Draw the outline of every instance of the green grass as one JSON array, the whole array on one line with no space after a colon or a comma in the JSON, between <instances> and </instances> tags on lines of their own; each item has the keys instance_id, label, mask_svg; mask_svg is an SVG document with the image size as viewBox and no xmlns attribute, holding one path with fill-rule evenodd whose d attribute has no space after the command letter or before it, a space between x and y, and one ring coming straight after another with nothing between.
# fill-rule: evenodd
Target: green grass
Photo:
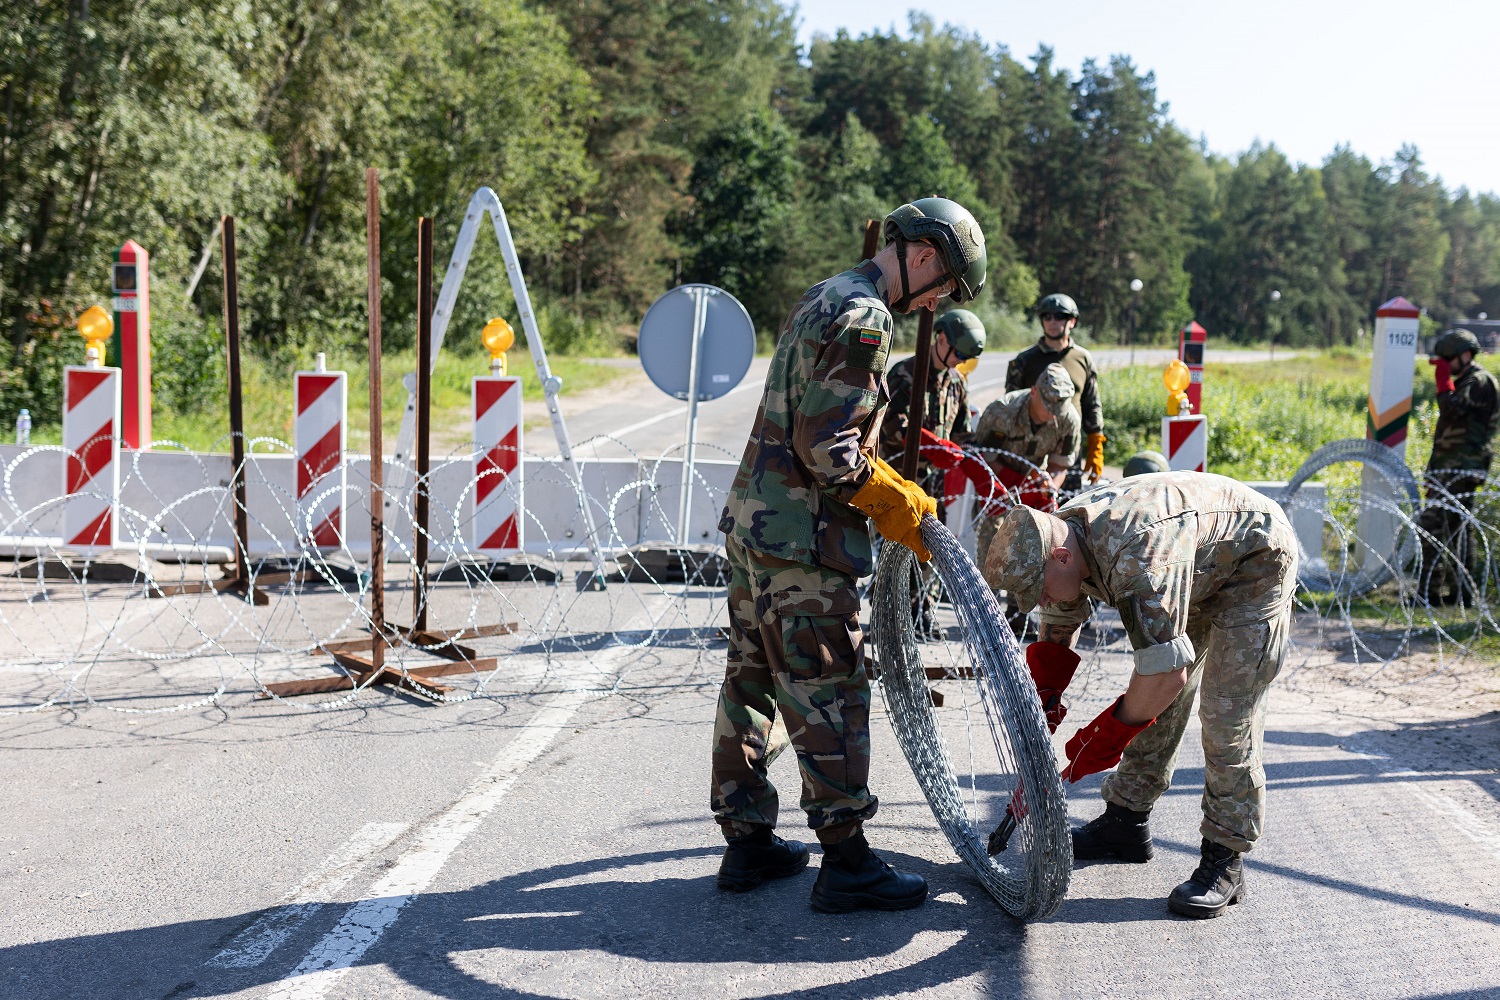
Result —
<instances>
[{"instance_id":1,"label":"green grass","mask_svg":"<svg viewBox=\"0 0 1500 1000\"><path fill-rule=\"evenodd\" d=\"M1209 471L1244 480L1286 480L1317 447L1334 440L1365 436L1370 360L1348 350L1295 356L1284 361L1206 365L1203 409L1209 424ZM1105 413L1106 461L1119 466L1139 450L1160 450L1160 420L1165 414L1166 395L1161 368L1140 366L1101 372L1100 381ZM1415 378L1415 407L1409 429L1407 461L1416 470L1423 466L1429 453L1435 412L1431 379Z\"/></svg>"},{"instance_id":2,"label":"green grass","mask_svg":"<svg viewBox=\"0 0 1500 1000\"><path fill-rule=\"evenodd\" d=\"M269 359L249 352L241 359L245 428L248 438L269 437L291 443L293 422L292 371L313 369L311 350ZM488 354L444 351L439 354L432 385L432 421L436 447L442 446L446 438L463 438L469 422L470 379L488 372ZM227 404L189 413L163 412L159 407L153 414L153 438L157 441L175 441L194 451L229 450ZM327 368L349 373L349 415L348 446L355 450L367 450L369 439L368 372L365 354L351 350L329 353ZM408 396L400 380L416 368L415 348L382 356L382 429L387 452L393 447ZM631 370L584 358L548 355L552 372L563 380L563 396L602 386L629 375ZM529 352L514 348L507 356L510 374L522 376L525 401L541 400L544 396ZM57 444L62 440L59 426L35 430L32 440L38 444ZM445 435L446 428L461 429Z\"/></svg>"}]
</instances>

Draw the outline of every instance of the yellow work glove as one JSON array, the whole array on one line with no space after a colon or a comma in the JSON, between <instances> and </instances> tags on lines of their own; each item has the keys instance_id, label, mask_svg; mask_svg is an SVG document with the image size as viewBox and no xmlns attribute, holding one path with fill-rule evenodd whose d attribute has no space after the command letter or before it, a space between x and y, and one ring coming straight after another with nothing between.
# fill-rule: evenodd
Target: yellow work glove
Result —
<instances>
[{"instance_id":1,"label":"yellow work glove","mask_svg":"<svg viewBox=\"0 0 1500 1000\"><path fill-rule=\"evenodd\" d=\"M872 460L870 480L852 497L851 503L872 519L883 538L909 547L923 563L932 557L922 542L918 526L923 516L936 511L936 501L915 484L904 479L880 459Z\"/></svg>"},{"instance_id":2,"label":"yellow work glove","mask_svg":"<svg viewBox=\"0 0 1500 1000\"><path fill-rule=\"evenodd\" d=\"M1090 477L1090 482L1096 482L1101 478L1104 468L1104 445L1106 441L1105 435L1101 432L1088 435L1084 468Z\"/></svg>"}]
</instances>

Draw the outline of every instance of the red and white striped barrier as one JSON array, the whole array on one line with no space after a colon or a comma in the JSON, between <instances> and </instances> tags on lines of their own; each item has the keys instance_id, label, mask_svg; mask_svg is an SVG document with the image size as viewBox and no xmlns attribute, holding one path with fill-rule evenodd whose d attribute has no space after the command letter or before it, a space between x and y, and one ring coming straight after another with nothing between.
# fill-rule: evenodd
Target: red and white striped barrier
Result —
<instances>
[{"instance_id":1,"label":"red and white striped barrier","mask_svg":"<svg viewBox=\"0 0 1500 1000\"><path fill-rule=\"evenodd\" d=\"M521 516L522 379L515 376L480 376L473 379L474 439L478 456L475 461L473 545L476 552L491 557L501 557L520 549L523 543L523 520Z\"/></svg>"},{"instance_id":2,"label":"red and white striped barrier","mask_svg":"<svg viewBox=\"0 0 1500 1000\"><path fill-rule=\"evenodd\" d=\"M1162 450L1172 471L1187 471L1206 472L1207 446L1207 417L1199 414L1174 417L1164 417L1162 421Z\"/></svg>"},{"instance_id":3,"label":"red and white striped barrier","mask_svg":"<svg viewBox=\"0 0 1500 1000\"><path fill-rule=\"evenodd\" d=\"M299 531L304 530L311 518L313 525L310 536L311 545L321 548L340 547L346 483L345 465L342 459L347 437L347 373L322 371L320 354L319 371L294 373L296 412L294 424L294 449L296 461L296 489Z\"/></svg>"},{"instance_id":4,"label":"red and white striped barrier","mask_svg":"<svg viewBox=\"0 0 1500 1000\"><path fill-rule=\"evenodd\" d=\"M116 546L118 539L119 468L121 405L121 373L119 368L96 366L67 366L64 377L63 446L69 451L64 466L64 496L68 496L62 517L63 547L85 554L104 552Z\"/></svg>"}]
</instances>

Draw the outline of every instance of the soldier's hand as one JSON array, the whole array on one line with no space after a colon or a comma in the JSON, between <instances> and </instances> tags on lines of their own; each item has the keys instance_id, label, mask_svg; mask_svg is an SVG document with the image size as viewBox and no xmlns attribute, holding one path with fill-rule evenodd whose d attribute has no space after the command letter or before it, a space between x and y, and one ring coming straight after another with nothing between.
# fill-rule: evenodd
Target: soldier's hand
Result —
<instances>
[{"instance_id":1,"label":"soldier's hand","mask_svg":"<svg viewBox=\"0 0 1500 1000\"><path fill-rule=\"evenodd\" d=\"M1066 744L1065 751L1069 763L1059 775L1070 782L1076 782L1089 775L1107 770L1119 763L1126 747L1138 734L1155 722L1155 718L1139 726L1123 723L1114 715L1123 700L1123 695L1093 721L1076 733Z\"/></svg>"},{"instance_id":2,"label":"soldier's hand","mask_svg":"<svg viewBox=\"0 0 1500 1000\"><path fill-rule=\"evenodd\" d=\"M1440 394L1454 390L1454 384L1452 378L1450 360L1442 357L1429 357L1429 363L1435 367L1435 377L1436 391Z\"/></svg>"},{"instance_id":3,"label":"soldier's hand","mask_svg":"<svg viewBox=\"0 0 1500 1000\"><path fill-rule=\"evenodd\" d=\"M1054 733L1067 715L1067 707L1062 701L1062 697L1081 661L1081 657L1075 651L1060 643L1045 641L1036 641L1026 647L1026 661L1044 711L1050 733Z\"/></svg>"}]
</instances>

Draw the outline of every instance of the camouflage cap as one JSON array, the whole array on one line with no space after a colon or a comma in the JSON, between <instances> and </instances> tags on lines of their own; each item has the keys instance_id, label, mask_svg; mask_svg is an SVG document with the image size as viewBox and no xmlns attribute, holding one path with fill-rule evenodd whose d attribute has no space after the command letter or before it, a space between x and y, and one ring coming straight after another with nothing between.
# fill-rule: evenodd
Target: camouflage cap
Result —
<instances>
[{"instance_id":1,"label":"camouflage cap","mask_svg":"<svg viewBox=\"0 0 1500 1000\"><path fill-rule=\"evenodd\" d=\"M1049 550L1052 528L1047 515L1022 505L1017 505L1007 512L1001 520L987 554L984 576L991 588L1005 590L1014 598L1022 611L1029 612L1040 600L1043 582L1043 571Z\"/></svg>"},{"instance_id":2,"label":"camouflage cap","mask_svg":"<svg viewBox=\"0 0 1500 1000\"><path fill-rule=\"evenodd\" d=\"M1040 374L1035 384L1044 405L1053 415L1060 415L1075 393L1075 387L1070 375L1062 365L1054 363L1047 366Z\"/></svg>"}]
</instances>

